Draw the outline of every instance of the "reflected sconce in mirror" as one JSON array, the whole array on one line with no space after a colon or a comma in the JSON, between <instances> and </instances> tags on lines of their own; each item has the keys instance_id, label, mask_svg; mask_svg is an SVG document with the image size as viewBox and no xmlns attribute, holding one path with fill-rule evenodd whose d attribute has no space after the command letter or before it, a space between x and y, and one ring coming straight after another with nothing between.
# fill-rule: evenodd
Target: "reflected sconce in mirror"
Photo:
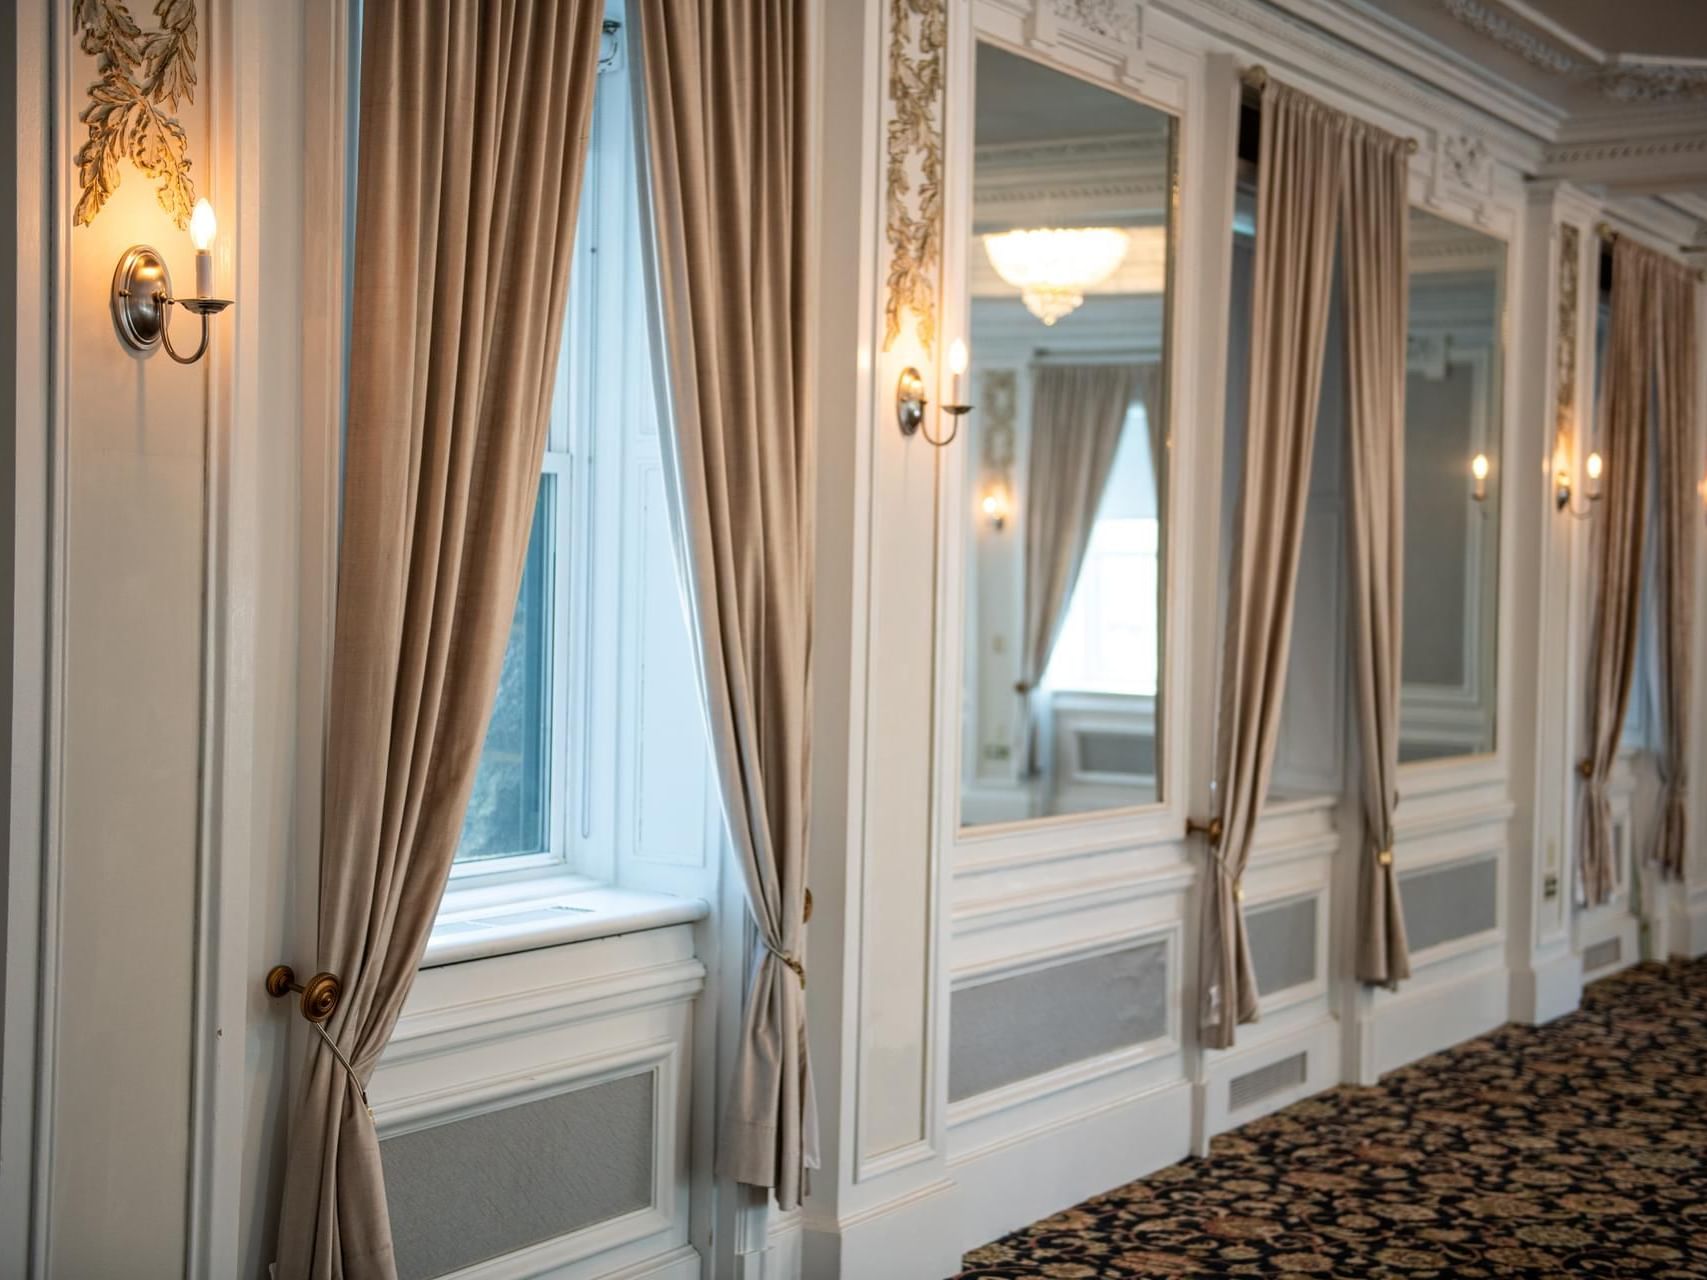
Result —
<instances>
[{"instance_id":1,"label":"reflected sconce in mirror","mask_svg":"<svg viewBox=\"0 0 1707 1280\"><path fill-rule=\"evenodd\" d=\"M1590 516L1601 496L1599 482L1603 468L1602 456L1596 451L1589 454L1585 463L1587 482L1585 495L1588 505L1580 507L1573 504L1573 491L1569 471L1562 465L1557 469L1555 499L1556 510L1567 511L1575 518L1581 519Z\"/></svg>"},{"instance_id":2,"label":"reflected sconce in mirror","mask_svg":"<svg viewBox=\"0 0 1707 1280\"><path fill-rule=\"evenodd\" d=\"M961 391L963 377L968 367L969 355L965 342L957 338L949 346L948 363L951 377L950 392L939 406L940 412L949 416L954 425L946 436L933 437L923 429L926 408L928 404L923 376L916 367L910 365L903 369L898 379L896 395L898 425L903 435L908 437L918 432L932 446L943 447L953 442L958 433L960 419L974 407L963 401Z\"/></svg>"},{"instance_id":3,"label":"reflected sconce in mirror","mask_svg":"<svg viewBox=\"0 0 1707 1280\"><path fill-rule=\"evenodd\" d=\"M999 533L1003 530L1012 512L1011 500L1006 485L998 480L987 489L980 503L982 514L993 530Z\"/></svg>"},{"instance_id":4,"label":"reflected sconce in mirror","mask_svg":"<svg viewBox=\"0 0 1707 1280\"><path fill-rule=\"evenodd\" d=\"M210 338L210 319L231 305L233 301L211 297L212 263L210 246L218 230L214 212L206 199L200 199L193 210L189 232L195 250L196 297L173 297L170 277L161 254L149 245L134 245L121 256L112 281L111 306L118 335L128 348L145 354L162 345L172 360L185 365L197 362L206 352ZM169 336L168 307L179 306L201 318L201 340L193 353L186 356L175 351Z\"/></svg>"},{"instance_id":5,"label":"reflected sconce in mirror","mask_svg":"<svg viewBox=\"0 0 1707 1280\"><path fill-rule=\"evenodd\" d=\"M1487 480L1490 468L1490 463L1485 453L1477 453L1472 460L1470 468L1474 483L1472 495L1477 503L1485 502L1487 495Z\"/></svg>"}]
</instances>

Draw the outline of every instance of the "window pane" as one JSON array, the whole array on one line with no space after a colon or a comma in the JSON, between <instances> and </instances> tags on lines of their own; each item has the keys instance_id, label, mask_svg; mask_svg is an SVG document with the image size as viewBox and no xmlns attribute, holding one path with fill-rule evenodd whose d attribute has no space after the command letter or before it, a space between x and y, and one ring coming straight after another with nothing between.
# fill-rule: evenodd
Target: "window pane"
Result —
<instances>
[{"instance_id":1,"label":"window pane","mask_svg":"<svg viewBox=\"0 0 1707 1280\"><path fill-rule=\"evenodd\" d=\"M498 692L458 850L457 862L545 852L550 849L549 786L551 704L550 691L550 659L552 643L552 533L555 502L555 476L543 475L525 567L499 683Z\"/></svg>"}]
</instances>

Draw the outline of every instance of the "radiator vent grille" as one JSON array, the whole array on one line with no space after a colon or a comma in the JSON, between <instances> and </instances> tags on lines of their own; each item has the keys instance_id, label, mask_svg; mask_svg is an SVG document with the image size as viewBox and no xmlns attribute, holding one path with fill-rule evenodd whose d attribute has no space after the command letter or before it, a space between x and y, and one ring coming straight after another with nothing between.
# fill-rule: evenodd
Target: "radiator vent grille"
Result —
<instances>
[{"instance_id":1,"label":"radiator vent grille","mask_svg":"<svg viewBox=\"0 0 1707 1280\"><path fill-rule=\"evenodd\" d=\"M1300 1052L1291 1056L1273 1062L1232 1079L1229 1085L1229 1110L1235 1112L1255 1104L1277 1093L1303 1084L1307 1076L1307 1052Z\"/></svg>"},{"instance_id":2,"label":"radiator vent grille","mask_svg":"<svg viewBox=\"0 0 1707 1280\"><path fill-rule=\"evenodd\" d=\"M1589 947L1584 953L1583 964L1585 972L1593 972L1619 963L1622 958L1622 940L1618 937L1614 937Z\"/></svg>"}]
</instances>

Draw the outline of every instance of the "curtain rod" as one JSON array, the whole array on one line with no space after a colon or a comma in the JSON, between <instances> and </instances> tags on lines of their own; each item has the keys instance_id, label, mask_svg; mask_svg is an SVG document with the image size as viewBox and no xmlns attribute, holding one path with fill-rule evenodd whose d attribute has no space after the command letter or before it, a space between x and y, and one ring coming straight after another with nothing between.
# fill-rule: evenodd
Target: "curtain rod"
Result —
<instances>
[{"instance_id":1,"label":"curtain rod","mask_svg":"<svg viewBox=\"0 0 1707 1280\"><path fill-rule=\"evenodd\" d=\"M1606 221L1601 221L1595 225L1595 233L1599 240L1609 246L1615 244L1623 234L1614 228ZM1707 269L1697 269L1694 273L1697 280L1707 283ZM1686 253L1691 252L1691 248L1687 246L1679 246L1679 252Z\"/></svg>"},{"instance_id":2,"label":"curtain rod","mask_svg":"<svg viewBox=\"0 0 1707 1280\"><path fill-rule=\"evenodd\" d=\"M1241 80L1245 89L1258 94L1268 84L1270 77L1266 67L1259 63L1242 69ZM1419 149L1418 139L1407 136L1404 140L1408 154L1415 155Z\"/></svg>"}]
</instances>

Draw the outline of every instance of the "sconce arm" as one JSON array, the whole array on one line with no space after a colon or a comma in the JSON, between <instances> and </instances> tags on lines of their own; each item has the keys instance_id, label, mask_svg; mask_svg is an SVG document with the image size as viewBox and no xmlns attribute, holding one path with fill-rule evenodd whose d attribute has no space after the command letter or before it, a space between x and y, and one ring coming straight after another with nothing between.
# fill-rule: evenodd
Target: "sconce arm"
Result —
<instances>
[{"instance_id":1,"label":"sconce arm","mask_svg":"<svg viewBox=\"0 0 1707 1280\"><path fill-rule=\"evenodd\" d=\"M163 322L161 330L161 341L168 355L179 364L193 364L202 358L208 348L210 337L210 319L232 304L230 300L199 298L177 299L162 294L160 300L163 305ZM181 306L199 316L201 321L201 332L200 341L193 354L188 356L180 355L170 341L169 311L164 309L173 306Z\"/></svg>"}]
</instances>

